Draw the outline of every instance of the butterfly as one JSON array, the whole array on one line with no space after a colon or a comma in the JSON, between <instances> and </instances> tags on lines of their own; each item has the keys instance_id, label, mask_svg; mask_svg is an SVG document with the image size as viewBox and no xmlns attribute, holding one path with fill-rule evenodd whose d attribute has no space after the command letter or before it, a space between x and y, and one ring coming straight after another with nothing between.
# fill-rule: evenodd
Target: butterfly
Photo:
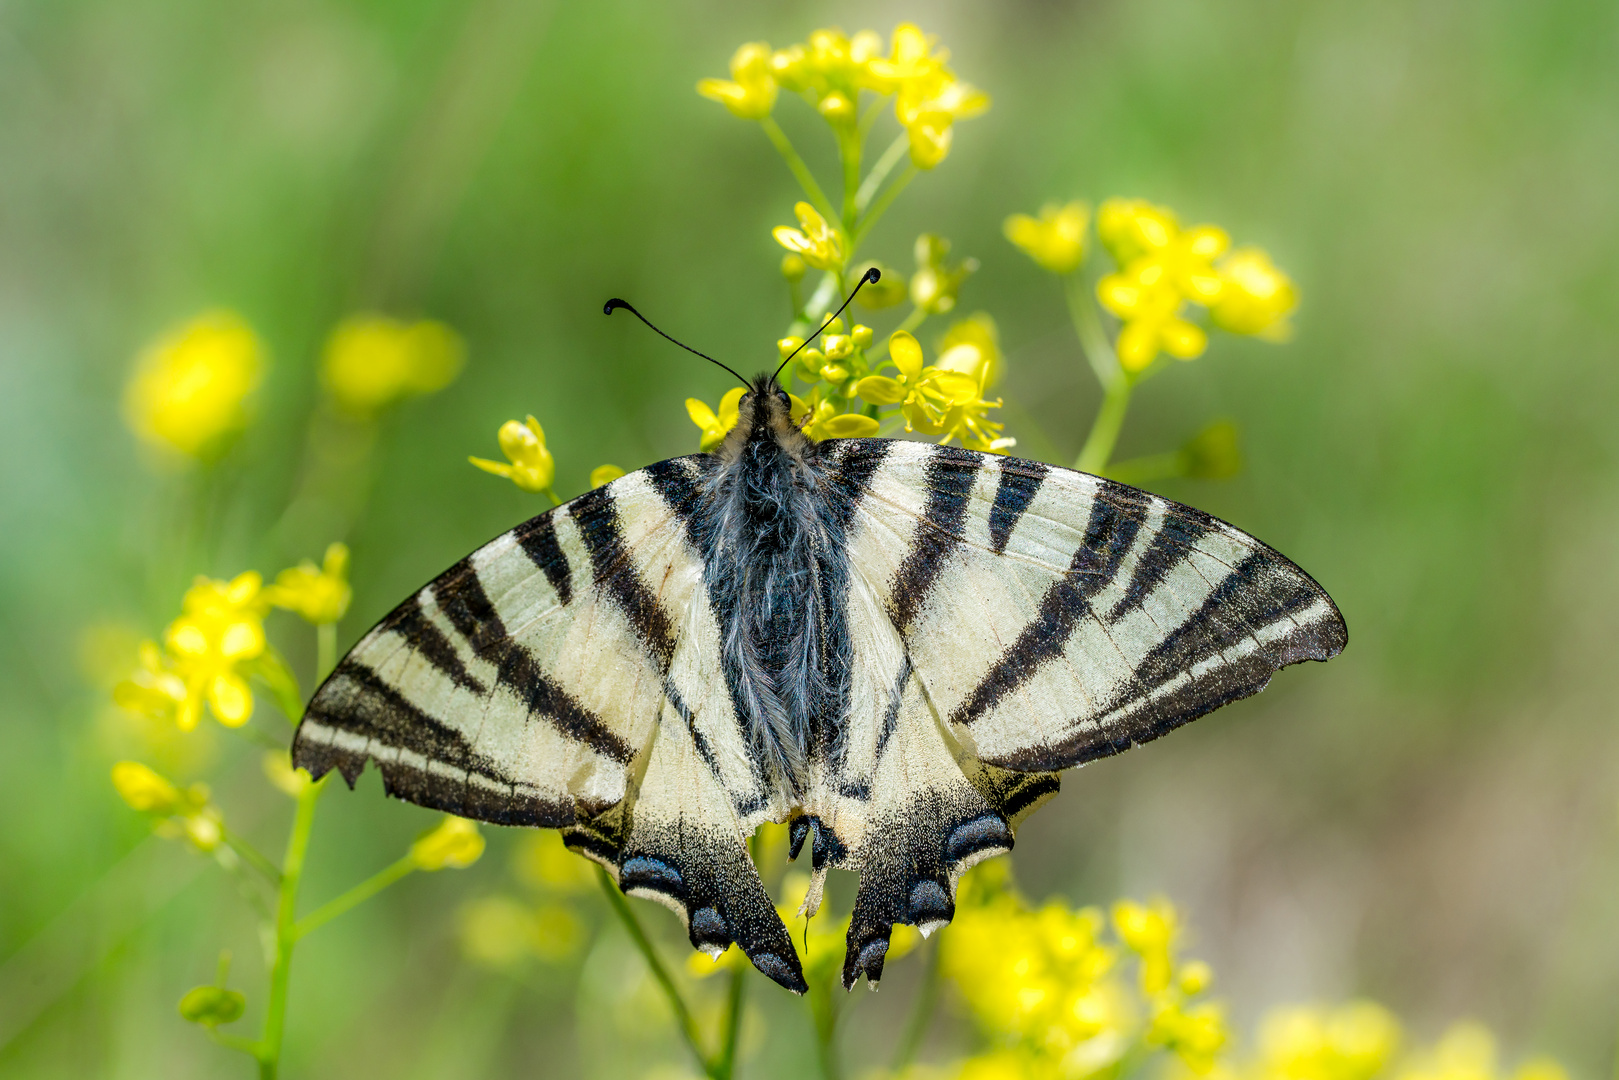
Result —
<instances>
[{"instance_id":1,"label":"butterfly","mask_svg":"<svg viewBox=\"0 0 1619 1080\"><path fill-rule=\"evenodd\" d=\"M795 993L807 990L801 963L744 844L762 823L788 822L791 859L808 844L813 877L801 913L815 913L829 868L859 872L841 981L878 984L894 924L932 931L952 920L957 879L976 862L1012 848L1017 823L1059 790L1059 771L1123 751L1263 688L1281 666L1338 655L1348 638L1338 607L1314 580L1273 549L1210 515L1119 483L1044 463L883 437L813 441L793 422L791 401L773 374L749 382L734 426L714 451L662 461L583 494L494 538L409 597L361 639L313 696L294 738L293 761L317 778L336 768L350 785L374 761L391 796L488 823L561 829L567 847L603 865L624 892L664 902L682 918L693 946L716 957L734 942L764 974Z\"/></svg>"}]
</instances>

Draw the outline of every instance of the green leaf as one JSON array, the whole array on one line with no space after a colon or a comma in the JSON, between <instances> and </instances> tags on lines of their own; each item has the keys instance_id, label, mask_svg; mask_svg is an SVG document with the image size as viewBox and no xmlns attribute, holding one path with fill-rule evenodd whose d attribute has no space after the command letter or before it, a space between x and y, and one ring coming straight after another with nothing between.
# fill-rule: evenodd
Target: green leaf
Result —
<instances>
[{"instance_id":1,"label":"green leaf","mask_svg":"<svg viewBox=\"0 0 1619 1080\"><path fill-rule=\"evenodd\" d=\"M187 1021L209 1027L230 1023L240 1018L245 1008L245 997L241 993L216 986L206 985L196 987L184 995L178 1005L179 1014Z\"/></svg>"}]
</instances>

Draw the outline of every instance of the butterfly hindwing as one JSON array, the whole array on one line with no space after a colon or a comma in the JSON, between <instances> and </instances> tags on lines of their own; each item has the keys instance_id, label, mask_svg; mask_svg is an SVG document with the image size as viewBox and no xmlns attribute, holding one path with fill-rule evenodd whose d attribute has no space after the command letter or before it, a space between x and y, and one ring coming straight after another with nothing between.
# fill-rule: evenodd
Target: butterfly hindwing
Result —
<instances>
[{"instance_id":1,"label":"butterfly hindwing","mask_svg":"<svg viewBox=\"0 0 1619 1080\"><path fill-rule=\"evenodd\" d=\"M703 565L676 514L646 469L615 481L498 537L425 587L368 633L317 692L295 739L294 760L317 776L337 767L351 784L369 759L377 763L389 794L459 815L498 823L559 827L570 846L607 867L625 891L665 902L684 919L694 946L711 950L736 942L770 976L793 990L804 989L796 954L747 854L742 837L767 814L781 815L748 757L719 672L717 637L702 585ZM695 465L679 460L657 465L666 486L695 478Z\"/></svg>"}]
</instances>

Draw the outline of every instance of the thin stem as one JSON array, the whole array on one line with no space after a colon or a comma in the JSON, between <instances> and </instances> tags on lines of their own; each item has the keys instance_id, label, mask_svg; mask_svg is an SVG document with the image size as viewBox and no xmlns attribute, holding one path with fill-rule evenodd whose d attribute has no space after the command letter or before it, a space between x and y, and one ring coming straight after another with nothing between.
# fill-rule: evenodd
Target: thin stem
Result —
<instances>
[{"instance_id":1,"label":"thin stem","mask_svg":"<svg viewBox=\"0 0 1619 1080\"><path fill-rule=\"evenodd\" d=\"M414 859L407 855L346 891L297 922L295 929L295 938L300 940L321 926L371 898L417 869Z\"/></svg>"},{"instance_id":2,"label":"thin stem","mask_svg":"<svg viewBox=\"0 0 1619 1080\"><path fill-rule=\"evenodd\" d=\"M812 991L811 1004L815 1027L818 1062L823 1080L842 1080L842 1071L835 1044L836 1028L839 1015L838 1003L834 986L829 982L818 995Z\"/></svg>"},{"instance_id":3,"label":"thin stem","mask_svg":"<svg viewBox=\"0 0 1619 1080\"><path fill-rule=\"evenodd\" d=\"M852 241L851 250L860 243L897 197L921 171L912 163L876 200L867 213L861 218Z\"/></svg>"},{"instance_id":4,"label":"thin stem","mask_svg":"<svg viewBox=\"0 0 1619 1080\"><path fill-rule=\"evenodd\" d=\"M1135 380L1122 374L1108 387L1090 432L1074 464L1076 470L1100 475L1104 474L1116 444L1130 402Z\"/></svg>"},{"instance_id":5,"label":"thin stem","mask_svg":"<svg viewBox=\"0 0 1619 1080\"><path fill-rule=\"evenodd\" d=\"M1100 320L1100 316L1083 274L1073 273L1064 277L1065 291L1070 314L1085 357L1103 388L1108 389L1125 375Z\"/></svg>"},{"instance_id":6,"label":"thin stem","mask_svg":"<svg viewBox=\"0 0 1619 1080\"><path fill-rule=\"evenodd\" d=\"M912 1011L901 1039L896 1048L890 1067L890 1073L899 1074L913 1061L932 1020L939 996L940 944L936 938L932 944L916 995Z\"/></svg>"},{"instance_id":7,"label":"thin stem","mask_svg":"<svg viewBox=\"0 0 1619 1080\"><path fill-rule=\"evenodd\" d=\"M264 875L273 884L279 885L282 874L269 859L241 837L227 828L223 828L222 834L225 843L245 862Z\"/></svg>"},{"instance_id":8,"label":"thin stem","mask_svg":"<svg viewBox=\"0 0 1619 1080\"><path fill-rule=\"evenodd\" d=\"M744 966L739 965L732 969L722 1029L722 1046L714 1067L713 1075L718 1080L730 1080L734 1073L740 1033L745 985L748 969Z\"/></svg>"},{"instance_id":9,"label":"thin stem","mask_svg":"<svg viewBox=\"0 0 1619 1080\"><path fill-rule=\"evenodd\" d=\"M561 505L562 500L557 496L551 487L544 488L544 493L551 501L553 507Z\"/></svg>"},{"instance_id":10,"label":"thin stem","mask_svg":"<svg viewBox=\"0 0 1619 1080\"><path fill-rule=\"evenodd\" d=\"M908 150L909 138L903 131L889 146L879 158L860 186L855 198L856 211L862 214L891 171L904 157Z\"/></svg>"},{"instance_id":11,"label":"thin stem","mask_svg":"<svg viewBox=\"0 0 1619 1080\"><path fill-rule=\"evenodd\" d=\"M313 824L315 808L325 784L324 780L310 784L299 794L294 820L282 866L275 925L276 947L263 1038L259 1041L260 1080L276 1080L283 1038L292 955L297 938L296 919L297 896Z\"/></svg>"},{"instance_id":12,"label":"thin stem","mask_svg":"<svg viewBox=\"0 0 1619 1080\"><path fill-rule=\"evenodd\" d=\"M336 623L322 623L317 626L317 665L316 669L317 683L323 681L335 667L337 662Z\"/></svg>"},{"instance_id":13,"label":"thin stem","mask_svg":"<svg viewBox=\"0 0 1619 1080\"><path fill-rule=\"evenodd\" d=\"M785 134L772 117L767 116L758 121L766 134L783 158L813 205L829 221L839 221L839 215Z\"/></svg>"},{"instance_id":14,"label":"thin stem","mask_svg":"<svg viewBox=\"0 0 1619 1080\"><path fill-rule=\"evenodd\" d=\"M697 1027L689 1009L661 958L628 903L626 898L603 868L598 865L596 869L599 884L611 907L629 934L665 995L675 1016L676 1025L705 1074L717 1078L716 1067L703 1052Z\"/></svg>"}]
</instances>

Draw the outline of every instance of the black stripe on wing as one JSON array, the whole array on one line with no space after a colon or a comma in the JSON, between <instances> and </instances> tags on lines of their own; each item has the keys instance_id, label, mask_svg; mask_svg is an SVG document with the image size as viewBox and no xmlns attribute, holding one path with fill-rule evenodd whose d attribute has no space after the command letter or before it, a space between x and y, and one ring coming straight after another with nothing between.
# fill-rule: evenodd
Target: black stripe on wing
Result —
<instances>
[{"instance_id":1,"label":"black stripe on wing","mask_svg":"<svg viewBox=\"0 0 1619 1080\"><path fill-rule=\"evenodd\" d=\"M924 466L926 499L910 549L896 572L891 587L892 621L904 633L923 607L952 553L964 542L964 529L970 496L982 464L982 455L952 447L937 447Z\"/></svg>"}]
</instances>

